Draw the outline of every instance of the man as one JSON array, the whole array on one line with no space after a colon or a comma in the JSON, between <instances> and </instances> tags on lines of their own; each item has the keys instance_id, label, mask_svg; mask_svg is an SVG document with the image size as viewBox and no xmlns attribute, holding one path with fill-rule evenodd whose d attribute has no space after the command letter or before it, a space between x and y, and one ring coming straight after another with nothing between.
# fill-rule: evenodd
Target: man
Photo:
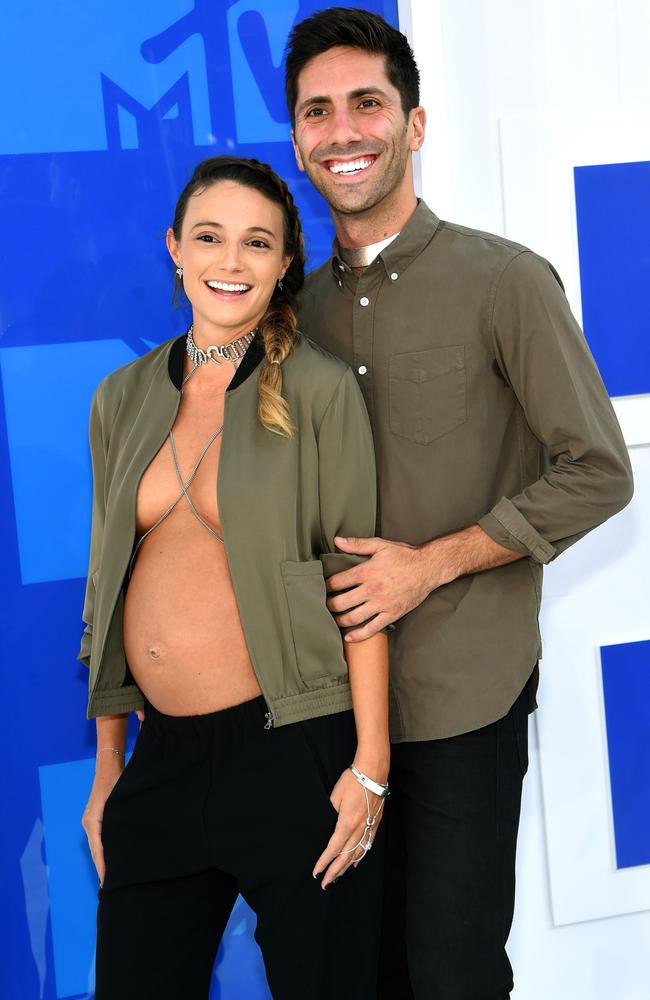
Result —
<instances>
[{"instance_id":1,"label":"man","mask_svg":"<svg viewBox=\"0 0 650 1000\"><path fill-rule=\"evenodd\" d=\"M353 642L391 625L392 796L387 814L390 846L381 977L383 997L447 1000L504 1000L513 988L512 972L505 950L513 913L515 853L522 779L527 767L527 714L534 708L540 643L537 620L543 565L627 503L633 491L628 455L606 392L551 265L527 249L499 237L442 222L415 196L411 157L424 141L426 119L419 101L419 74L405 37L368 11L330 8L298 24L290 36L286 68L286 90L297 162L329 204L336 232L333 257L311 275L301 301L301 329L352 365L371 416L378 463L379 538L337 540L342 551L372 556L367 562L329 578L330 608Z\"/></svg>"}]
</instances>

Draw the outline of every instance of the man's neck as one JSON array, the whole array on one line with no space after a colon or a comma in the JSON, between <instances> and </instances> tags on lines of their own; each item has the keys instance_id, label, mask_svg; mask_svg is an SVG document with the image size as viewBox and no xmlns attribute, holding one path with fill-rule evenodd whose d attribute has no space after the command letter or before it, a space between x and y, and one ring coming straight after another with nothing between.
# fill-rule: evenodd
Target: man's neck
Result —
<instances>
[{"instance_id":1,"label":"man's neck","mask_svg":"<svg viewBox=\"0 0 650 1000\"><path fill-rule=\"evenodd\" d=\"M400 205L381 203L366 212L356 214L331 212L338 242L342 246L352 248L362 247L377 243L401 231L413 214L417 207L417 199L413 191L411 197L402 200Z\"/></svg>"}]
</instances>

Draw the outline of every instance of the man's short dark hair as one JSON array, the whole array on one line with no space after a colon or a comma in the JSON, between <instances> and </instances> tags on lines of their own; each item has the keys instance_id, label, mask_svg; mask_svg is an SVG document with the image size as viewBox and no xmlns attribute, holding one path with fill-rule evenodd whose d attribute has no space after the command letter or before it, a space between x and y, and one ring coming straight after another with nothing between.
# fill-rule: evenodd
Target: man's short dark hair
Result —
<instances>
[{"instance_id":1,"label":"man's short dark hair","mask_svg":"<svg viewBox=\"0 0 650 1000\"><path fill-rule=\"evenodd\" d=\"M401 105L406 117L411 109L419 106L419 73L412 50L405 36L386 22L381 16L366 10L354 8L331 7L318 12L297 24L290 33L287 46L285 81L285 93L292 126L295 126L295 107L297 98L299 74L310 60L338 46L349 47L384 56L387 76L390 82L400 93Z\"/></svg>"}]
</instances>

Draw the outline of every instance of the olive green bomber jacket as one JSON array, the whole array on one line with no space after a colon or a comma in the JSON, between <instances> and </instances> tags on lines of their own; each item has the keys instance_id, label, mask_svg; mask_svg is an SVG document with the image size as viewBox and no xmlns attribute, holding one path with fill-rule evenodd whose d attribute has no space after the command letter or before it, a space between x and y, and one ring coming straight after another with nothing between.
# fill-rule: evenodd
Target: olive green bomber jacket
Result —
<instances>
[{"instance_id":1,"label":"olive green bomber jacket","mask_svg":"<svg viewBox=\"0 0 650 1000\"><path fill-rule=\"evenodd\" d=\"M341 711L352 705L340 631L326 606L325 577L359 562L359 558L335 551L334 535L370 536L375 532L376 483L373 444L367 413L353 373L345 363L302 337L283 366L283 390L297 432L289 440L263 428L257 414L259 376L265 360L262 346L256 336L227 389L217 488L222 533L245 637L255 673L276 726ZM89 667L88 718L140 709L144 701L128 670L122 642L123 602L128 565L134 547L136 495L141 476L163 444L178 412L185 342L184 335L166 343L107 376L96 389L91 408L89 433L93 470L93 507L90 558L83 617L86 624L78 659Z\"/></svg>"}]
</instances>

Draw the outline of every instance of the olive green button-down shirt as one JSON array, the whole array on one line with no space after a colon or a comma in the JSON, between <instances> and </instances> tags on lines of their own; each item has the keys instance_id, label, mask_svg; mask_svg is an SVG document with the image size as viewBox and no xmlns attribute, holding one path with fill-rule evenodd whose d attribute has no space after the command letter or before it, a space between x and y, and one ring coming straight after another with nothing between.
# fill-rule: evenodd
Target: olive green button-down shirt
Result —
<instances>
[{"instance_id":1,"label":"olive green button-down shirt","mask_svg":"<svg viewBox=\"0 0 650 1000\"><path fill-rule=\"evenodd\" d=\"M300 304L300 324L305 333L352 365L369 411L377 458L379 495L378 534L415 545L476 523L497 542L526 556L509 565L461 578L437 590L398 623L391 637L391 734L394 742L444 738L486 725L505 715L530 677L532 708L541 647L538 623L543 565L623 507L632 495L629 458L611 403L581 332L570 311L559 278L549 263L525 248L502 238L442 222L421 202L398 236L358 278L335 256L309 276Z\"/></svg>"}]
</instances>

